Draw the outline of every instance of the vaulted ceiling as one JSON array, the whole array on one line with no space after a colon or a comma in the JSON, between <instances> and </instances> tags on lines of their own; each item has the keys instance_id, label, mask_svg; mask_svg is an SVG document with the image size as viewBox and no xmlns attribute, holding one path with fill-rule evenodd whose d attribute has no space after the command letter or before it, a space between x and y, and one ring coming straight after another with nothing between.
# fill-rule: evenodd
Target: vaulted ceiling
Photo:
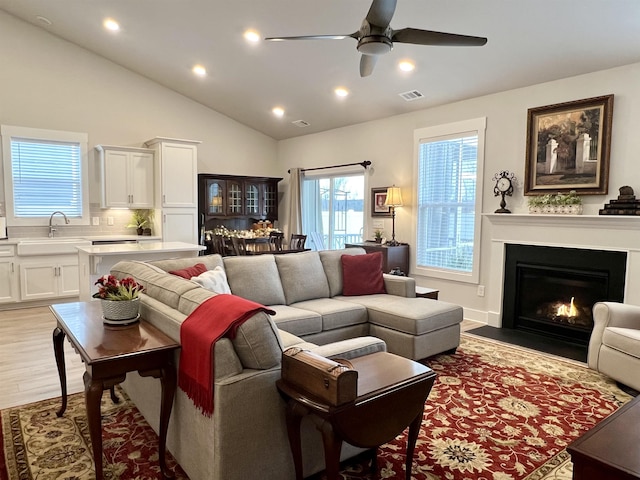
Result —
<instances>
[{"instance_id":1,"label":"vaulted ceiling","mask_svg":"<svg viewBox=\"0 0 640 480\"><path fill-rule=\"evenodd\" d=\"M359 72L360 55L353 39L249 43L243 36L245 30L255 30L261 37L327 34L350 34L358 30L370 7L371 0L13 0L0 0L0 9L153 80L189 98L278 140L313 133L497 92L640 61L640 0L399 0L390 26L396 30L407 27L488 37L485 47L438 47L395 43L392 52L380 57L372 75L361 79ZM111 33L102 26L107 17L119 22L120 31ZM398 68L399 60L413 60L416 69L405 73ZM408 102L398 94L419 91L422 97ZM202 65L208 73L200 78L192 73L193 65ZM345 97L336 97L335 87L344 87L350 93ZM281 119L273 115L271 108L278 106L285 110ZM302 120L309 126L300 127L291 122ZM600 94L611 93L604 84Z\"/></svg>"}]
</instances>

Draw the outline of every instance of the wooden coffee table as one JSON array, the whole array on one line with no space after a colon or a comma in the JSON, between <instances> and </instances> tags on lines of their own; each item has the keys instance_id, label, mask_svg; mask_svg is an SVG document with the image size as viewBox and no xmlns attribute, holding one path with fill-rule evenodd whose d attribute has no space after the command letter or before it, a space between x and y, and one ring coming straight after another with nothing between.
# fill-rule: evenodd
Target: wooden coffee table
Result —
<instances>
[{"instance_id":1,"label":"wooden coffee table","mask_svg":"<svg viewBox=\"0 0 640 480\"><path fill-rule=\"evenodd\" d=\"M570 444L566 449L571 455L573 466L573 480L623 480L640 479L640 395Z\"/></svg>"},{"instance_id":2,"label":"wooden coffee table","mask_svg":"<svg viewBox=\"0 0 640 480\"><path fill-rule=\"evenodd\" d=\"M64 413L67 405L67 393L63 338L68 339L85 364L86 370L84 374L85 400L97 480L103 480L101 412L100 407L102 395L105 389L111 389L112 400L117 401L113 387L125 380L127 372L137 371L143 376L150 376L160 379L162 388L159 441L159 462L162 473L166 478L173 478L173 473L167 467L165 458L167 429L176 387L176 372L174 362L174 353L181 346L144 320L130 326L116 327L103 325L101 305L98 301L52 305L50 308L57 320L57 326L53 332L53 344L62 392L62 405L57 414L60 418Z\"/></svg>"},{"instance_id":3,"label":"wooden coffee table","mask_svg":"<svg viewBox=\"0 0 640 480\"><path fill-rule=\"evenodd\" d=\"M326 420L320 429L323 438L327 480L338 480L341 445L345 441L355 446L374 449L391 440L409 426L406 461L406 479L410 480L414 449L422 419L424 404L433 385L436 375L429 367L384 351L349 360L358 372L358 397L352 402L338 406L331 406L282 380L277 380L277 387L287 401L286 414L288 433L296 474L296 480L303 480L302 469L300 427L302 417L308 414L314 414ZM375 470L375 449L372 466Z\"/></svg>"}]
</instances>

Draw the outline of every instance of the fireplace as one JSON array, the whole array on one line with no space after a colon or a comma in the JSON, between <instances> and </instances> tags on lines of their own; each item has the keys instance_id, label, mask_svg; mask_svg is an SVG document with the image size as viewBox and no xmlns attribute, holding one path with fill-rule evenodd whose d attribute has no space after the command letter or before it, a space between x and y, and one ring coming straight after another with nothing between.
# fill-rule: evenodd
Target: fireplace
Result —
<instances>
[{"instance_id":1,"label":"fireplace","mask_svg":"<svg viewBox=\"0 0 640 480\"><path fill-rule=\"evenodd\" d=\"M593 326L592 310L593 304L599 301L623 301L626 270L626 252L513 244L506 244L502 318L502 327L549 336L571 344L587 345Z\"/></svg>"}]
</instances>

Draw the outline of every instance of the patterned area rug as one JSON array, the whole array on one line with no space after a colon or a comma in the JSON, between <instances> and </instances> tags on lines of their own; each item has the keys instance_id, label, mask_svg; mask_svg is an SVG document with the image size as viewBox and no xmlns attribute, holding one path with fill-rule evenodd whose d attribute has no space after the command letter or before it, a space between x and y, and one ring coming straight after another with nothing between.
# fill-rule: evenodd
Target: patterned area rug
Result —
<instances>
[{"instance_id":1,"label":"patterned area rug","mask_svg":"<svg viewBox=\"0 0 640 480\"><path fill-rule=\"evenodd\" d=\"M616 387L615 383L580 364L464 334L456 355L439 355L424 361L439 374L425 409L422 425L414 456L412 477L417 480L571 480L571 465L565 446L632 398ZM4 454L0 461L0 480L62 479L69 480L95 479L82 393L69 397L69 405L63 419L55 416L61 399L54 399L2 411L0 445ZM113 405L106 391L102 401L105 478L143 480L161 478L157 460L157 437L128 399ZM404 480L405 438L403 434L378 450L378 478ZM362 462L346 467L341 476L343 480L369 479L369 466ZM176 468L177 479L187 479L184 473L171 458L167 460L171 468Z\"/></svg>"}]
</instances>

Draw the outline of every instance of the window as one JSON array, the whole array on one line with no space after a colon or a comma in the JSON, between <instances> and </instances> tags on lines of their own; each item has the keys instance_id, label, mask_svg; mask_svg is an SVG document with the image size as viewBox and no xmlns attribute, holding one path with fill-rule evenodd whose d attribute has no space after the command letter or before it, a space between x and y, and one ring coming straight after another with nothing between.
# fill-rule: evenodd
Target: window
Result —
<instances>
[{"instance_id":1,"label":"window","mask_svg":"<svg viewBox=\"0 0 640 480\"><path fill-rule=\"evenodd\" d=\"M364 221L364 176L361 172L352 175L345 173L333 176L327 175L314 177L313 172L304 172L302 188L302 215L303 231L311 240L310 245L317 249L343 249L346 243L361 243Z\"/></svg>"},{"instance_id":2,"label":"window","mask_svg":"<svg viewBox=\"0 0 640 480\"><path fill-rule=\"evenodd\" d=\"M11 226L30 226L45 225L54 211L63 211L71 223L88 225L89 208L88 187L87 134L46 130L2 125L0 132L2 137L5 194L7 206L7 223Z\"/></svg>"},{"instance_id":3,"label":"window","mask_svg":"<svg viewBox=\"0 0 640 480\"><path fill-rule=\"evenodd\" d=\"M416 272L442 278L477 283L479 278L479 251L481 192L477 180L482 177L485 118L417 130L414 136L416 149L417 215L416 250Z\"/></svg>"}]
</instances>

